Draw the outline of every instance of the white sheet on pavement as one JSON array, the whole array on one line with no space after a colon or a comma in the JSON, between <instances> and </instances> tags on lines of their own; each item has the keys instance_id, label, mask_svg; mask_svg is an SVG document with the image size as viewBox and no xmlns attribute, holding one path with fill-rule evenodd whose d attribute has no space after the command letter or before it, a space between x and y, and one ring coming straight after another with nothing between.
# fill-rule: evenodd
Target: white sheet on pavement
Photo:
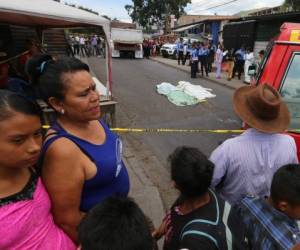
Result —
<instances>
[{"instance_id":1,"label":"white sheet on pavement","mask_svg":"<svg viewBox=\"0 0 300 250\"><path fill-rule=\"evenodd\" d=\"M197 98L198 100L202 101L208 98L214 98L217 96L211 93L212 89L201 87L203 86L198 85L194 85L189 82L183 81L179 81L177 87L186 93L192 96Z\"/></svg>"},{"instance_id":2,"label":"white sheet on pavement","mask_svg":"<svg viewBox=\"0 0 300 250\"><path fill-rule=\"evenodd\" d=\"M179 81L177 86L174 86L173 84L166 82L161 83L156 86L157 87L157 91L159 94L166 95L170 101L175 104L179 106L192 105L196 103L202 102L206 101L207 98L213 98L217 96L211 93L212 89L205 88L199 85L194 85L189 82L185 81ZM185 101L186 100L181 100L182 96L178 95L178 91L180 91L188 95L185 99L188 99ZM179 105L177 103L177 101L171 101L172 100L176 97L177 99L177 95L180 100L178 100ZM188 96L195 98L196 99L192 102ZM174 98L169 99L172 95ZM175 94L173 96L172 93L174 93Z\"/></svg>"},{"instance_id":3,"label":"white sheet on pavement","mask_svg":"<svg viewBox=\"0 0 300 250\"><path fill-rule=\"evenodd\" d=\"M178 90L176 91L180 90L175 86L170 83L166 82L162 82L164 83L159 84L155 87L157 87L157 91L159 94L168 95L171 91L175 91Z\"/></svg>"}]
</instances>

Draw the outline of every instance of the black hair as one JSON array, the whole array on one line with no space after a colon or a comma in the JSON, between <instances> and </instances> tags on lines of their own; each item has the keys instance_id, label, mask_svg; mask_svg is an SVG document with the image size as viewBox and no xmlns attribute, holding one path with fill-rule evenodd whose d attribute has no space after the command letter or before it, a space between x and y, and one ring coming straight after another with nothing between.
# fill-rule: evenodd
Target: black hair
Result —
<instances>
[{"instance_id":1,"label":"black hair","mask_svg":"<svg viewBox=\"0 0 300 250\"><path fill-rule=\"evenodd\" d=\"M83 250L153 250L153 240L150 231L150 227L147 222L146 218L142 211L134 201L130 198L110 197L105 200L93 208L82 221L79 226L78 234L78 238Z\"/></svg>"},{"instance_id":2,"label":"black hair","mask_svg":"<svg viewBox=\"0 0 300 250\"><path fill-rule=\"evenodd\" d=\"M13 111L28 115L41 116L41 111L39 107L36 103L17 93L6 90L0 90L0 121L3 121L13 116Z\"/></svg>"},{"instance_id":3,"label":"black hair","mask_svg":"<svg viewBox=\"0 0 300 250\"><path fill-rule=\"evenodd\" d=\"M300 165L298 164L288 164L278 169L274 174L271 186L271 196L272 200L276 203L283 201L287 202L292 205L300 205Z\"/></svg>"},{"instance_id":4,"label":"black hair","mask_svg":"<svg viewBox=\"0 0 300 250\"><path fill-rule=\"evenodd\" d=\"M38 97L42 99L47 102L50 97L54 97L60 100L64 99L65 84L63 75L66 73L71 73L79 71L85 71L89 72L89 66L78 59L73 57L62 57L54 60L51 56L46 54L36 55L29 59L26 68L27 73L31 79L31 83L35 86Z\"/></svg>"},{"instance_id":5,"label":"black hair","mask_svg":"<svg viewBox=\"0 0 300 250\"><path fill-rule=\"evenodd\" d=\"M212 180L214 165L205 155L196 148L183 146L176 148L174 152L169 156L169 160L171 167L171 177L174 182L184 198L195 198L203 195L207 192Z\"/></svg>"}]
</instances>

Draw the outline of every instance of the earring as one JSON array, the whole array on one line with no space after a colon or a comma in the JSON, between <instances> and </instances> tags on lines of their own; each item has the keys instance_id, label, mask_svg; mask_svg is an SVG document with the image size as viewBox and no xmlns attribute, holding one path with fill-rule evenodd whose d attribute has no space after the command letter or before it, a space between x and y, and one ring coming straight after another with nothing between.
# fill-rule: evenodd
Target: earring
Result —
<instances>
[{"instance_id":1,"label":"earring","mask_svg":"<svg viewBox=\"0 0 300 250\"><path fill-rule=\"evenodd\" d=\"M65 112L63 108L60 113L61 113L63 116Z\"/></svg>"}]
</instances>

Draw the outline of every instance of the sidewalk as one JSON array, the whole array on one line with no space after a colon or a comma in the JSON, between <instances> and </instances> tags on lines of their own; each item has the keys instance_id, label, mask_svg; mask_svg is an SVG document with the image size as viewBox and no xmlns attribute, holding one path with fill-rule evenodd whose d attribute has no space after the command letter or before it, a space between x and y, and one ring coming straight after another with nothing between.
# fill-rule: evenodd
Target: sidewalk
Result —
<instances>
[{"instance_id":1,"label":"sidewalk","mask_svg":"<svg viewBox=\"0 0 300 250\"><path fill-rule=\"evenodd\" d=\"M242 80L235 79L231 79L231 81L228 81L227 79L227 75L226 73L222 73L221 75L221 79L216 79L215 72L211 72L209 75L209 77L203 77L203 78L213 82L227 87L232 89L236 89L242 86L246 86L245 85L242 81ZM188 66L188 61L186 65L178 65L177 60L169 59L170 58L165 58L158 56L156 57L150 57L151 60L161 63L165 65L170 66L177 69L190 74L190 66ZM201 78L201 77L198 72L198 76L197 77Z\"/></svg>"},{"instance_id":2,"label":"sidewalk","mask_svg":"<svg viewBox=\"0 0 300 250\"><path fill-rule=\"evenodd\" d=\"M129 196L133 198L141 208L147 217L151 219L156 229L159 227L165 215L165 208L169 207L175 199L176 195L174 192L171 196L167 194L174 191L169 180L165 180L169 173L160 173L163 171L167 171L158 160L156 157L150 154L141 147L137 149L136 143L141 144L138 142L133 142L132 139L123 134L122 138L124 146L123 159L129 174L130 182L130 191ZM162 250L163 243L163 239L158 241L158 248ZM167 196L168 200L166 202L166 197L161 196Z\"/></svg>"}]
</instances>

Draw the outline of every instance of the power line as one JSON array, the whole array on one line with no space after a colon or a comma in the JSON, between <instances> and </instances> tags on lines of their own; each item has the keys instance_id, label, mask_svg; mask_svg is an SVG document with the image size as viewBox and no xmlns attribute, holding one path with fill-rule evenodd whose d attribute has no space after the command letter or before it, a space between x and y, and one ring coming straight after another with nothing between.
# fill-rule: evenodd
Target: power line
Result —
<instances>
[{"instance_id":1,"label":"power line","mask_svg":"<svg viewBox=\"0 0 300 250\"><path fill-rule=\"evenodd\" d=\"M200 11L204 11L213 9L227 5L232 3L235 2L240 1L238 0L230 0L230 1L218 4L204 9L198 10Z\"/></svg>"}]
</instances>

